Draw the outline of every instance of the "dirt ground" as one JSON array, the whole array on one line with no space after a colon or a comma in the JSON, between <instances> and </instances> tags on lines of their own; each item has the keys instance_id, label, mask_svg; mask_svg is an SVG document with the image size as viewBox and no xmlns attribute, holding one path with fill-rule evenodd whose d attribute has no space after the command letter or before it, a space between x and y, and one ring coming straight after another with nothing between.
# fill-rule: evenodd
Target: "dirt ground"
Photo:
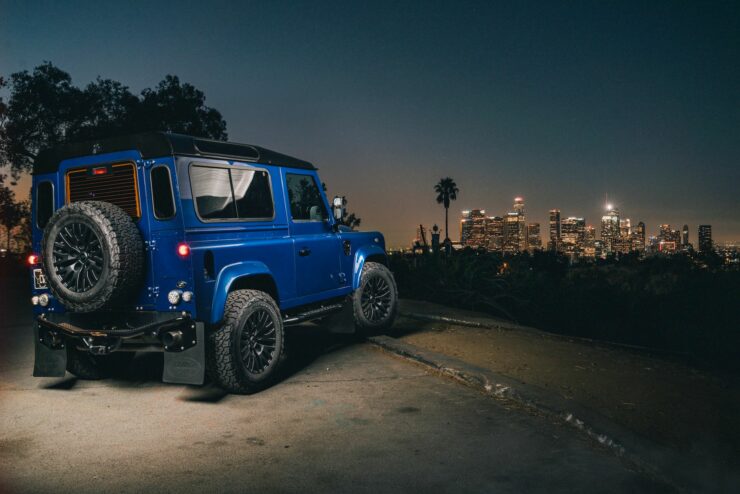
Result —
<instances>
[{"instance_id":1,"label":"dirt ground","mask_svg":"<svg viewBox=\"0 0 740 494\"><path fill-rule=\"evenodd\" d=\"M403 341L483 367L523 382L549 390L599 412L610 419L656 442L697 456L710 458L732 468L740 463L740 378L696 369L670 358L645 352L571 339L527 328L514 329L510 323L502 323L508 329L495 329L468 327L442 322L429 322L403 317L397 323L398 335ZM492 324L502 322L482 315L418 302L404 301L403 310L407 312L438 313L450 317Z\"/></svg>"}]
</instances>

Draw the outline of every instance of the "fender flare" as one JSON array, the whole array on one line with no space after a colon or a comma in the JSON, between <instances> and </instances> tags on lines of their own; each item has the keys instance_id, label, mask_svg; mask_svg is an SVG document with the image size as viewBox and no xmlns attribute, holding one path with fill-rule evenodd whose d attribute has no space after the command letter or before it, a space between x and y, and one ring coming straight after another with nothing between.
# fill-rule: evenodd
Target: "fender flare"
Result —
<instances>
[{"instance_id":1,"label":"fender flare","mask_svg":"<svg viewBox=\"0 0 740 494\"><path fill-rule=\"evenodd\" d=\"M352 287L354 291L359 287L362 270L367 259L373 257L382 256L385 262L387 259L387 255L384 249L377 245L368 245L360 247L356 252L354 258Z\"/></svg>"},{"instance_id":2,"label":"fender flare","mask_svg":"<svg viewBox=\"0 0 740 494\"><path fill-rule=\"evenodd\" d=\"M225 312L225 305L231 285L237 280L243 278L258 275L269 275L274 281L274 276L268 267L263 263L259 261L243 261L224 266L219 272L216 279L213 295L210 318L210 323L214 324L222 320Z\"/></svg>"}]
</instances>

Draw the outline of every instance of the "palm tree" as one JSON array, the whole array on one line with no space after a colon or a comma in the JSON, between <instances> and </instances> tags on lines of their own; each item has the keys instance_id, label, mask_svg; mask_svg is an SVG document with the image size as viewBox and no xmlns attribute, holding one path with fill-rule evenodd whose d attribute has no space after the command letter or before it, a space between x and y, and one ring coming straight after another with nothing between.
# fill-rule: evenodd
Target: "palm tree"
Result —
<instances>
[{"instance_id":1,"label":"palm tree","mask_svg":"<svg viewBox=\"0 0 740 494\"><path fill-rule=\"evenodd\" d=\"M450 205L450 201L453 201L457 199L457 194L459 190L456 184L452 178L447 177L440 180L435 186L435 191L437 194L436 201L439 203L444 205L445 211L445 242L449 242L448 210Z\"/></svg>"}]
</instances>

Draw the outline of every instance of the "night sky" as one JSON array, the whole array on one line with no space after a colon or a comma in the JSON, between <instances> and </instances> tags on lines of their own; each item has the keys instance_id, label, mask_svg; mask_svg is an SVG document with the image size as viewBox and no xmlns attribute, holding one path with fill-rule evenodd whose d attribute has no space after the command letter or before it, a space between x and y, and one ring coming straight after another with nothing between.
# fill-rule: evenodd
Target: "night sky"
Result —
<instances>
[{"instance_id":1,"label":"night sky","mask_svg":"<svg viewBox=\"0 0 740 494\"><path fill-rule=\"evenodd\" d=\"M434 201L433 185L443 176L453 176L462 192L451 208L451 238L458 239L457 220L461 209L482 208L498 216L510 209L515 195L524 195L530 220L546 223L549 208L560 208L564 216L584 216L590 225L599 223L606 195L634 223L643 219L652 235L660 223L691 226L691 242L696 242L696 224L712 223L716 241L740 239L740 1L727 2L573 2L279 2L0 2L0 75L32 68L47 59L71 74L76 85L84 85L99 75L123 82L136 92L155 85L169 72L205 91L208 103L223 113L231 140L257 144L315 162L331 193L347 194L350 208L363 219L363 227L383 230L390 246L408 245L418 223L444 225L444 209Z\"/></svg>"}]
</instances>

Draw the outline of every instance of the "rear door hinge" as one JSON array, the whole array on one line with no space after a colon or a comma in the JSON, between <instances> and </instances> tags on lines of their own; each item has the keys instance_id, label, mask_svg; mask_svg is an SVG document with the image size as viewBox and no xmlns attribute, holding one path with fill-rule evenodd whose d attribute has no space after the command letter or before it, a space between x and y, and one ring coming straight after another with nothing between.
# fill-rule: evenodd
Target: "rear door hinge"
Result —
<instances>
[{"instance_id":1,"label":"rear door hinge","mask_svg":"<svg viewBox=\"0 0 740 494\"><path fill-rule=\"evenodd\" d=\"M156 240L149 240L144 242L146 251L152 251L152 252L156 250Z\"/></svg>"}]
</instances>

